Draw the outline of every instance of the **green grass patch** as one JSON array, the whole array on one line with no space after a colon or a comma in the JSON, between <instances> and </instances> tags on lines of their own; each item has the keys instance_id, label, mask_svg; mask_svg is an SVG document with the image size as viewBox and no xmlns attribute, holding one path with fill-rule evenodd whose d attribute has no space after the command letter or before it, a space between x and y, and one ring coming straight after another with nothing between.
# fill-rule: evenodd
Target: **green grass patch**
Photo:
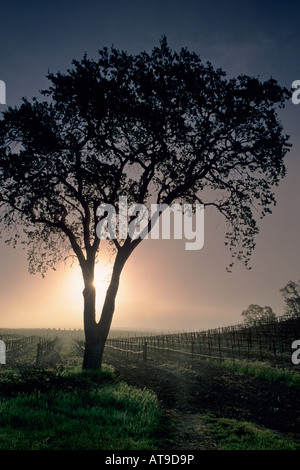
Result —
<instances>
[{"instance_id":1,"label":"green grass patch","mask_svg":"<svg viewBox=\"0 0 300 470\"><path fill-rule=\"evenodd\" d=\"M212 433L215 438L220 450L300 450L300 446L291 440L285 438L274 432L261 427L253 423L244 421L240 421L233 419L221 418L217 418L211 415L207 415L203 417L209 425Z\"/></svg>"},{"instance_id":2,"label":"green grass patch","mask_svg":"<svg viewBox=\"0 0 300 470\"><path fill-rule=\"evenodd\" d=\"M82 373L73 368L60 374L48 371L27 371L27 373L13 373L0 375L0 450L125 450L156 449L156 433L160 425L161 411L157 398L152 392L132 387L123 382L115 382L112 378L112 370L105 367L101 373Z\"/></svg>"},{"instance_id":3,"label":"green grass patch","mask_svg":"<svg viewBox=\"0 0 300 470\"><path fill-rule=\"evenodd\" d=\"M261 377L269 380L274 382L283 381L290 386L300 387L300 374L296 372L290 371L284 371L278 368L273 367L266 363L261 362L239 361L231 361L227 360L222 363L222 365L229 370L239 372L257 377Z\"/></svg>"}]
</instances>

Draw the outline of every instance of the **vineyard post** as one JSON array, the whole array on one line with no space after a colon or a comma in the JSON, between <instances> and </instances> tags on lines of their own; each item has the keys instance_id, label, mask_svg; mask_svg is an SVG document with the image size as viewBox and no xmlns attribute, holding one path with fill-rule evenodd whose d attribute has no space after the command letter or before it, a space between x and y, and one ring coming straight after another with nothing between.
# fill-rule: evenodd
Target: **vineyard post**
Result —
<instances>
[{"instance_id":1,"label":"vineyard post","mask_svg":"<svg viewBox=\"0 0 300 470\"><path fill-rule=\"evenodd\" d=\"M273 339L273 348L274 360L275 366L277 365L277 361L276 346L276 338L274 334Z\"/></svg>"},{"instance_id":2,"label":"vineyard post","mask_svg":"<svg viewBox=\"0 0 300 470\"><path fill-rule=\"evenodd\" d=\"M221 350L220 335L220 331L219 329L218 340L218 344L219 356L220 364L222 360L221 354Z\"/></svg>"},{"instance_id":3,"label":"vineyard post","mask_svg":"<svg viewBox=\"0 0 300 470\"><path fill-rule=\"evenodd\" d=\"M247 343L248 341L247 355L247 359L250 360L250 356L251 344L251 337L248 337Z\"/></svg>"},{"instance_id":4,"label":"vineyard post","mask_svg":"<svg viewBox=\"0 0 300 470\"><path fill-rule=\"evenodd\" d=\"M239 353L239 357L241 360L241 339L240 332L238 329L237 334L237 344Z\"/></svg>"},{"instance_id":5,"label":"vineyard post","mask_svg":"<svg viewBox=\"0 0 300 470\"><path fill-rule=\"evenodd\" d=\"M42 346L40 340L37 344L37 348L36 361L36 366L39 366L41 361L41 348Z\"/></svg>"},{"instance_id":6,"label":"vineyard post","mask_svg":"<svg viewBox=\"0 0 300 470\"><path fill-rule=\"evenodd\" d=\"M202 351L202 346L201 342L202 336L201 334L197 334L197 337L199 341L199 352L201 355Z\"/></svg>"},{"instance_id":7,"label":"vineyard post","mask_svg":"<svg viewBox=\"0 0 300 470\"><path fill-rule=\"evenodd\" d=\"M143 346L143 360L146 361L147 361L147 340L145 340Z\"/></svg>"},{"instance_id":8,"label":"vineyard post","mask_svg":"<svg viewBox=\"0 0 300 470\"><path fill-rule=\"evenodd\" d=\"M281 359L282 367L284 373L285 371L285 365L283 355L283 351L281 335L282 334L278 333L279 344Z\"/></svg>"},{"instance_id":9,"label":"vineyard post","mask_svg":"<svg viewBox=\"0 0 300 470\"><path fill-rule=\"evenodd\" d=\"M260 334L258 338L259 338L260 357L260 361L264 360L263 359L262 354L262 347L261 336Z\"/></svg>"},{"instance_id":10,"label":"vineyard post","mask_svg":"<svg viewBox=\"0 0 300 470\"><path fill-rule=\"evenodd\" d=\"M210 332L208 335L208 347L210 359L211 361L211 345Z\"/></svg>"}]
</instances>

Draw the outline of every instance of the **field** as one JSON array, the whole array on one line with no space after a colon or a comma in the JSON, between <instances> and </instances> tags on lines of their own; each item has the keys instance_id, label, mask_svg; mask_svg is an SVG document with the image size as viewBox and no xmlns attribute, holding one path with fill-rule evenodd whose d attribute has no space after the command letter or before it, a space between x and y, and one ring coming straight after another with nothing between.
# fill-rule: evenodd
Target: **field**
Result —
<instances>
[{"instance_id":1,"label":"field","mask_svg":"<svg viewBox=\"0 0 300 470\"><path fill-rule=\"evenodd\" d=\"M116 378L112 367L104 365L101 372L89 373L81 371L81 358L73 341L73 335L69 332L59 332L57 337L41 336L27 336L31 338L27 343L19 332L11 336L11 341L6 335L7 345L16 345L7 352L7 364L0 366L0 408L1 412L0 433L0 450L96 450L127 449L140 450L156 448L157 442L156 435L161 421L161 409L157 398L153 392L130 386ZM24 347L16 347L21 340ZM37 331L39 335L45 332Z\"/></svg>"},{"instance_id":2,"label":"field","mask_svg":"<svg viewBox=\"0 0 300 470\"><path fill-rule=\"evenodd\" d=\"M105 365L103 373L93 376L80 373L83 350L83 336L81 331L26 330L2 331L0 335L11 348L7 353L7 365L0 365L1 393L1 414L0 449L90 449L137 450L146 449L166 451L223 450L300 450L300 402L299 398L300 382L299 367L288 364L288 349L283 349L267 362L261 355L266 349L258 347L259 355L251 360L230 355L206 354L202 343L202 358L197 349L189 350L179 345L179 338L186 340L188 333L164 337L164 342L168 347L162 348L162 335L154 341L153 336L111 335L111 340L106 349L104 359ZM231 350L227 335L227 347L225 339L215 342ZM148 347L160 340L160 349ZM130 351L127 346L134 342L136 347ZM239 341L239 347L243 352L243 345ZM147 351L143 346L147 340ZM284 337L280 343L285 344ZM266 326L263 330L266 336Z\"/></svg>"}]
</instances>

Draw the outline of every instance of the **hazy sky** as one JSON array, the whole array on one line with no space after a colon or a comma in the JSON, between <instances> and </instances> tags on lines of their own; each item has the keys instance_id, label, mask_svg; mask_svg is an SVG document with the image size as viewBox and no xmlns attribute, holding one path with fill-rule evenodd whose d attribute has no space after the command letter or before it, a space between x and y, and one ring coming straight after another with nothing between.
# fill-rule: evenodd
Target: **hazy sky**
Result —
<instances>
[{"instance_id":1,"label":"hazy sky","mask_svg":"<svg viewBox=\"0 0 300 470\"><path fill-rule=\"evenodd\" d=\"M31 98L48 86L47 72L67 71L73 59L81 59L85 52L95 59L100 48L113 45L130 53L153 50L162 35L167 35L170 47L176 50L185 46L201 55L203 61L210 60L215 67L221 67L231 76L247 74L266 79L272 76L289 89L293 81L300 78L299 47L299 1L203 1L199 0L103 1L28 1L0 2L0 79L6 82L8 106L19 105L23 96ZM252 271L237 264L231 274L226 272L230 254L224 246L224 225L220 216L213 211L205 212L205 237L203 250L186 252L183 241L144 241L129 259L122 276L113 328L141 328L168 330L198 330L241 322L241 312L251 303L271 306L278 315L283 314L283 301L279 290L290 280L299 281L299 237L300 233L299 198L300 105L296 106L289 102L280 117L293 146L286 159L288 173L277 191L277 205L271 215L263 219L255 251L251 259ZM82 328L82 288L79 271L61 266L57 272L49 272L45 279L27 274L26 252L10 249L0 240L1 269L0 274L0 327L37 327ZM98 275L98 291L105 288L104 276L108 257L103 253ZM98 312L101 307L101 291L98 295ZM0 105L1 112L6 106Z\"/></svg>"}]
</instances>

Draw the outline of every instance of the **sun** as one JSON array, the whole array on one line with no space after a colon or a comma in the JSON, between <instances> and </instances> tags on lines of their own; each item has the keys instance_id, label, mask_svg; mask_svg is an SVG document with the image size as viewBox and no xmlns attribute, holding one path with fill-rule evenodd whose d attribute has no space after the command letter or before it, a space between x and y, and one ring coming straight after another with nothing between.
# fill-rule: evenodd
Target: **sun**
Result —
<instances>
[{"instance_id":1,"label":"sun","mask_svg":"<svg viewBox=\"0 0 300 470\"><path fill-rule=\"evenodd\" d=\"M95 266L94 280L93 284L96 290L96 310L101 311L105 298L111 275L112 267L109 263L99 261ZM66 289L65 293L72 305L77 307L82 304L83 298L84 283L81 270L79 266L74 266L69 268L69 272L67 276L66 284L65 289Z\"/></svg>"},{"instance_id":2,"label":"sun","mask_svg":"<svg viewBox=\"0 0 300 470\"><path fill-rule=\"evenodd\" d=\"M107 287L110 280L111 274L111 267L103 263L100 262L95 265L94 281L93 284L97 289L104 287L108 288ZM81 293L84 288L84 283L81 270L78 266L69 268L70 271L68 275L68 283L72 289L72 290L78 292L81 288Z\"/></svg>"},{"instance_id":3,"label":"sun","mask_svg":"<svg viewBox=\"0 0 300 470\"><path fill-rule=\"evenodd\" d=\"M95 272L93 285L94 285L96 289L97 289L105 287L107 291L107 289L111 276L111 268L109 265L99 262L98 262L95 267Z\"/></svg>"}]
</instances>

